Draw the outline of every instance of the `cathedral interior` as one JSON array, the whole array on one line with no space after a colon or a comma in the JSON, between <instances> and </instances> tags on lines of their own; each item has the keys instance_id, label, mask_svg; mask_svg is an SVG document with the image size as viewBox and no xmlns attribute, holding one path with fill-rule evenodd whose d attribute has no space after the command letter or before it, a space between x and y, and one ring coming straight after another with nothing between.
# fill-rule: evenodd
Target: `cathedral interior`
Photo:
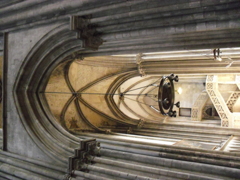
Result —
<instances>
[{"instance_id":1,"label":"cathedral interior","mask_svg":"<svg viewBox=\"0 0 240 180\"><path fill-rule=\"evenodd\" d=\"M0 103L0 180L84 180L127 180L158 180L227 180L240 179L240 0L234 0L108 0L2 0L0 4Z\"/></svg>"}]
</instances>

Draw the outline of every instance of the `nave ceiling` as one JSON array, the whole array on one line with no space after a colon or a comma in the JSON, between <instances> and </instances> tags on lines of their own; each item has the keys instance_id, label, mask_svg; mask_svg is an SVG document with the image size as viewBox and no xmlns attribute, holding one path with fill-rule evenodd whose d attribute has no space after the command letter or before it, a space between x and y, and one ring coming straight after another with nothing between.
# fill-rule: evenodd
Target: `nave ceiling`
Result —
<instances>
[{"instance_id":1,"label":"nave ceiling","mask_svg":"<svg viewBox=\"0 0 240 180\"><path fill-rule=\"evenodd\" d=\"M144 0L120 0L24 1L9 0L0 2L0 56L3 55L3 99L2 104L3 116L3 150L0 150L0 178L13 179L115 179L169 179L238 179L240 172L239 146L240 136L239 98L240 79L239 74L239 26L239 0L174 0L170 1ZM122 97L124 91L142 93L156 92L155 83L162 75L178 74L180 81L175 83L176 90L181 87L182 95L176 94L176 101L180 100L181 106L192 110L191 117L166 118L145 104L155 102L155 97L144 96L128 97L127 93ZM149 86L144 89L137 89L145 85Z\"/></svg>"},{"instance_id":2,"label":"nave ceiling","mask_svg":"<svg viewBox=\"0 0 240 180\"><path fill-rule=\"evenodd\" d=\"M222 62L214 60L214 56L213 49L178 51L147 53L104 56L82 57L72 62L64 63L54 70L50 78L44 93L48 101L49 106L57 121L64 127L74 133L95 130L105 131L107 127L112 127L121 125L138 126L144 121L159 123L167 122L167 119L174 119L160 114L156 109L159 109L157 101L158 86L162 76L171 71L174 72L178 70L180 81L175 83L175 90L176 102L180 101L181 108L192 108L200 93L205 92L206 78L208 74L213 74L211 70L220 75L224 79L229 80L235 74L226 74L230 71L237 71L240 57L239 48L222 48L221 53ZM227 101L232 92L239 91L236 84L224 84L219 84L221 96ZM145 74L141 74L141 62L148 71L152 67L152 73ZM204 119L216 119L218 115L212 116L207 115L206 112L202 112ZM203 109L214 106L209 97ZM234 104L234 110L237 111L239 105L238 102ZM177 93L177 88L181 88L183 92L181 94ZM184 118L179 116L179 108L173 107L177 112L179 118ZM151 91L152 97L145 95ZM183 70L177 67L187 66ZM197 62L195 61L202 62L197 65L193 63ZM126 93L123 98L120 93ZM220 120L214 124L220 125ZM192 120L189 116L184 119ZM218 73L221 69L222 73ZM72 93L69 89L73 89ZM109 100L110 95L112 99Z\"/></svg>"}]
</instances>

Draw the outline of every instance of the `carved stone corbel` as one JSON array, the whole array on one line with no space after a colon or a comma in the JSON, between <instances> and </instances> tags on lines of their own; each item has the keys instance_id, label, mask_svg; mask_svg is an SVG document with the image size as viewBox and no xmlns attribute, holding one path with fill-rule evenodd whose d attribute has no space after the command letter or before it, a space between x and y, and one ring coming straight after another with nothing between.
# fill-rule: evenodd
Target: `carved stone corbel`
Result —
<instances>
[{"instance_id":1,"label":"carved stone corbel","mask_svg":"<svg viewBox=\"0 0 240 180\"><path fill-rule=\"evenodd\" d=\"M73 60L77 59L82 61L83 59L84 61L84 57L80 54L77 52L73 52L75 53L72 53L71 57Z\"/></svg>"},{"instance_id":2,"label":"carved stone corbel","mask_svg":"<svg viewBox=\"0 0 240 180\"><path fill-rule=\"evenodd\" d=\"M137 127L138 129L139 127L139 129L143 127L145 120L144 119L140 119L138 124Z\"/></svg>"},{"instance_id":3,"label":"carved stone corbel","mask_svg":"<svg viewBox=\"0 0 240 180\"><path fill-rule=\"evenodd\" d=\"M136 55L136 63L138 67L138 71L141 76L145 76L146 75L145 72L142 67L142 61L143 63L142 55L143 57L142 53L140 53Z\"/></svg>"},{"instance_id":4,"label":"carved stone corbel","mask_svg":"<svg viewBox=\"0 0 240 180\"><path fill-rule=\"evenodd\" d=\"M141 65L138 66L138 71L141 76L146 76L146 74Z\"/></svg>"},{"instance_id":5,"label":"carved stone corbel","mask_svg":"<svg viewBox=\"0 0 240 180\"><path fill-rule=\"evenodd\" d=\"M133 132L131 127L129 127L128 131L127 129L127 134L132 134Z\"/></svg>"},{"instance_id":6,"label":"carved stone corbel","mask_svg":"<svg viewBox=\"0 0 240 180\"><path fill-rule=\"evenodd\" d=\"M77 31L77 38L81 39L83 42L83 48L88 48L94 50L98 50L99 46L102 45L103 41L98 35L99 34L96 30L96 26L90 23L91 16L90 15L88 16L71 16L70 29L73 31Z\"/></svg>"},{"instance_id":7,"label":"carved stone corbel","mask_svg":"<svg viewBox=\"0 0 240 180\"><path fill-rule=\"evenodd\" d=\"M142 55L143 57L142 53L140 53L136 55L136 62L137 64L141 64L143 62Z\"/></svg>"},{"instance_id":8,"label":"carved stone corbel","mask_svg":"<svg viewBox=\"0 0 240 180\"><path fill-rule=\"evenodd\" d=\"M100 149L100 143L95 140L97 139L88 139L86 140L81 140L80 144L80 148L74 150L74 155L73 157L69 157L68 170L68 176L66 177L71 177L73 171L75 170L87 172L88 171L86 167L86 165L91 163L91 157L99 155Z\"/></svg>"}]
</instances>

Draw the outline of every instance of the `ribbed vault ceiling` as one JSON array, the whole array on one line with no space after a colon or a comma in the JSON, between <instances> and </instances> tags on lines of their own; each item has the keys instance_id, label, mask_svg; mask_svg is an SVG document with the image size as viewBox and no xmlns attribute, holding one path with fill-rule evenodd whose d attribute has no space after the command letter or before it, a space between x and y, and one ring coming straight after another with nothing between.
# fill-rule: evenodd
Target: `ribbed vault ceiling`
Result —
<instances>
[{"instance_id":1,"label":"ribbed vault ceiling","mask_svg":"<svg viewBox=\"0 0 240 180\"><path fill-rule=\"evenodd\" d=\"M70 63L61 64L52 74L45 92L50 108L56 119L60 123L67 129L75 133L79 131L91 130L104 131L104 126L126 125L133 126L137 126L142 120L157 123L162 123L165 118L153 109L158 108L157 99L158 85L162 76L166 74L164 72L167 68L174 73L176 66L193 65L185 68L186 72L190 68L196 69L194 75L184 74L184 67L180 74L180 82L175 87L183 86L185 91L183 96L176 94L176 99L181 101L184 107L193 104L199 93L204 90L204 84L207 74L201 73L201 65L205 64L206 68L216 68L220 67L227 70L232 68L239 69L240 59L240 48L222 48L220 51L221 62L214 59L213 49L191 50L177 51L118 55L89 57L78 59ZM158 74L142 76L139 72L139 64L144 63L148 66L156 68L154 63L159 63ZM121 97L122 92L125 96ZM228 93L227 90L222 93ZM183 98L188 95L187 99ZM191 88L199 88L194 90Z\"/></svg>"}]
</instances>

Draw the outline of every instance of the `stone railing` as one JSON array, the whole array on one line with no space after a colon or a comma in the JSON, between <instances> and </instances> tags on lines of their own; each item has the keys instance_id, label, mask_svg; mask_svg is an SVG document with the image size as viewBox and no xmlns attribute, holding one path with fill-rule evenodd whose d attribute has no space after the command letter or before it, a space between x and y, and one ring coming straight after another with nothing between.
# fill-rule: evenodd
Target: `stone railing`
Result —
<instances>
[{"instance_id":1,"label":"stone railing","mask_svg":"<svg viewBox=\"0 0 240 180\"><path fill-rule=\"evenodd\" d=\"M237 92L233 92L228 99L226 103L230 111L233 112L233 107L240 95L240 91L235 91Z\"/></svg>"},{"instance_id":2,"label":"stone railing","mask_svg":"<svg viewBox=\"0 0 240 180\"><path fill-rule=\"evenodd\" d=\"M209 97L206 91L202 92L201 92L195 102L192 108L191 115L191 120L197 121L201 121L202 119L202 111Z\"/></svg>"},{"instance_id":3,"label":"stone railing","mask_svg":"<svg viewBox=\"0 0 240 180\"><path fill-rule=\"evenodd\" d=\"M221 94L218 90L218 76L214 75L208 75L206 81L206 90L209 96L217 111L221 119L221 126L224 127L234 127L234 121L233 116L223 98Z\"/></svg>"}]
</instances>

